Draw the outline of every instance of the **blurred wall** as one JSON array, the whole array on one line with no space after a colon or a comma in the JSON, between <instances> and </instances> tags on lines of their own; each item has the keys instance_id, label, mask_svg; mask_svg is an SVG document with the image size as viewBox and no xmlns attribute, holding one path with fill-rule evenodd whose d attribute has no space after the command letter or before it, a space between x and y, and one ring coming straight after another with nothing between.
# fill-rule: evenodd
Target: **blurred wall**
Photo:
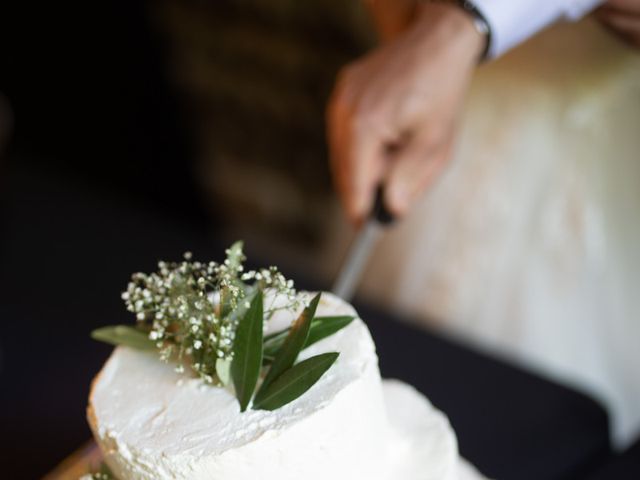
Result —
<instances>
[{"instance_id":1,"label":"blurred wall","mask_svg":"<svg viewBox=\"0 0 640 480\"><path fill-rule=\"evenodd\" d=\"M153 5L154 23L169 46L168 62L173 80L181 91L184 110L190 121L197 158L197 181L206 193L210 210L223 220L229 237L241 237L273 257L317 270L319 252L331 237L332 217L338 213L329 174L325 138L324 111L338 68L366 51L373 44L373 33L360 1L227 0L212 2L189 0L164 0Z\"/></svg>"}]
</instances>

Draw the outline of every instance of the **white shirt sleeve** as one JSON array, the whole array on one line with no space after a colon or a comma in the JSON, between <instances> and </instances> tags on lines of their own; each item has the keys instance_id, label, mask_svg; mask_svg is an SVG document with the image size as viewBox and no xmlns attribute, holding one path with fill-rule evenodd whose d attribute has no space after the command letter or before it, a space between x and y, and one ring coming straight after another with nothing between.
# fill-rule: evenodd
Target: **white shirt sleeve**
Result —
<instances>
[{"instance_id":1,"label":"white shirt sleeve","mask_svg":"<svg viewBox=\"0 0 640 480\"><path fill-rule=\"evenodd\" d=\"M491 28L492 37L489 49L489 57L497 57L516 45L522 42L547 26L562 18L572 20L577 20L600 4L604 0L474 0L473 3L484 16Z\"/></svg>"}]
</instances>

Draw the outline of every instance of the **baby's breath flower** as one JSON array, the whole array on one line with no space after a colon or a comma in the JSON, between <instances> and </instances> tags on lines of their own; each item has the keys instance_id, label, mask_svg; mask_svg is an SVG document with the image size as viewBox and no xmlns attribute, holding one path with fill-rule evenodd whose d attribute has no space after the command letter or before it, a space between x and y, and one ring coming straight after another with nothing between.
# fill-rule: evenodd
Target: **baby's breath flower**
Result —
<instances>
[{"instance_id":1,"label":"baby's breath flower","mask_svg":"<svg viewBox=\"0 0 640 480\"><path fill-rule=\"evenodd\" d=\"M226 250L227 257L223 263L193 261L193 255L187 251L182 262L158 261L158 271L150 274L140 273L133 274L125 292L121 295L128 311L133 312L140 326L147 329L149 338L155 342L163 361L174 359L181 360L176 370L183 370L182 361L186 362L195 373L207 383L219 383L215 367L217 359L231 360L238 315L231 315L239 308L247 309L249 305L248 293L251 287L271 291L286 299L286 305L265 309L265 317L269 318L275 311L285 308L297 309L299 305L292 281L288 280L274 267L253 271L244 271L242 263L245 259L240 242Z\"/></svg>"}]
</instances>

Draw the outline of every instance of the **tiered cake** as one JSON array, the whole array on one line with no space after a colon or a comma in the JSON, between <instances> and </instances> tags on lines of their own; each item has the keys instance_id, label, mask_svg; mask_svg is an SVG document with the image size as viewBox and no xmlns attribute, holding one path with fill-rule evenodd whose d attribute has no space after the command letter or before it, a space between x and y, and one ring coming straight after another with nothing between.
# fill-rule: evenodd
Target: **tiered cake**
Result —
<instances>
[{"instance_id":1,"label":"tiered cake","mask_svg":"<svg viewBox=\"0 0 640 480\"><path fill-rule=\"evenodd\" d=\"M424 397L411 387L398 381L381 381L374 343L363 321L357 318L345 328L303 350L299 360L330 351L340 352L339 358L315 385L294 401L273 411L255 410L242 411L231 389L208 385L198 378L174 371L176 367L160 361L155 353L118 346L94 382L91 390L88 418L95 437L113 474L121 480L181 479L190 480L348 480L461 480L482 478L459 457L455 436L445 416L434 409ZM352 306L325 292L318 307L318 315L357 315ZM276 313L267 324L265 333L282 330L291 324L296 314L286 310Z\"/></svg>"}]
</instances>

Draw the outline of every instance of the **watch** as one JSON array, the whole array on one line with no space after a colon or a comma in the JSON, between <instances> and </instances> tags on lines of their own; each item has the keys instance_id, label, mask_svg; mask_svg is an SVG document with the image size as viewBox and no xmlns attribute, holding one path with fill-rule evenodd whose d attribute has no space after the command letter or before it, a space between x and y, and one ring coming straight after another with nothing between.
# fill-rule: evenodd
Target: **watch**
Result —
<instances>
[{"instance_id":1,"label":"watch","mask_svg":"<svg viewBox=\"0 0 640 480\"><path fill-rule=\"evenodd\" d=\"M475 28L485 40L485 44L478 61L481 62L488 58L491 44L492 34L490 25L486 18L473 2L468 0L428 0L434 3L445 3L455 5L462 9L470 15L473 21L473 24Z\"/></svg>"}]
</instances>

